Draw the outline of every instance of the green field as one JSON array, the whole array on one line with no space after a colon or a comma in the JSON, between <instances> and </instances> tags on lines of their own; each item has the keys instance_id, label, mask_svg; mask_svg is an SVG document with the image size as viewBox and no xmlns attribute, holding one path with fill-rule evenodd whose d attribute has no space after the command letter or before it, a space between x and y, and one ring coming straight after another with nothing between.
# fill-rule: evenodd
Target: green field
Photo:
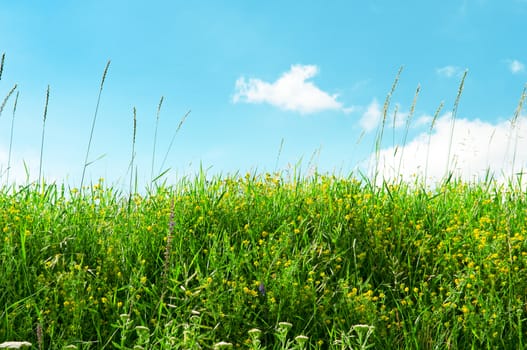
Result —
<instances>
[{"instance_id":1,"label":"green field","mask_svg":"<svg viewBox=\"0 0 527 350\"><path fill-rule=\"evenodd\" d=\"M492 174L476 182L462 182L447 167L444 180L426 185L427 175L413 182L384 180L378 166L389 103L401 70L385 102L382 122L377 133L373 176L338 176L316 173L304 177L297 168L274 173L210 176L204 172L168 185L162 172L143 193L134 189L135 109L128 191L105 183L104 179L84 186L89 152L108 63L103 73L79 189L42 180L48 88L43 119L38 181L19 185L7 183L0 190L0 348L8 341L30 342L34 349L208 349L217 348L280 349L522 349L526 341L527 301L527 197L521 172L507 181L495 181ZM464 73L452 113L452 131L465 77ZM511 125L511 131L521 113L526 94L525 88ZM0 114L10 96L15 96L14 119L18 94L16 84L5 97ZM431 136L442 103L429 126ZM9 179L11 148L5 176ZM410 125L410 114L406 128L405 141ZM517 151L515 142L512 170Z\"/></svg>"},{"instance_id":2,"label":"green field","mask_svg":"<svg viewBox=\"0 0 527 350\"><path fill-rule=\"evenodd\" d=\"M231 343L233 347L279 349L321 348L436 349L460 348L517 349L524 347L527 291L526 194L514 187L488 183L445 182L432 191L401 183L374 187L364 180L317 175L307 178L286 178L284 173L206 179L204 174L169 187L161 186L144 195L126 196L100 182L79 190L52 185L5 188L0 192L0 281L0 340L28 341L42 349L60 348L181 349L210 348L221 342Z\"/></svg>"}]
</instances>

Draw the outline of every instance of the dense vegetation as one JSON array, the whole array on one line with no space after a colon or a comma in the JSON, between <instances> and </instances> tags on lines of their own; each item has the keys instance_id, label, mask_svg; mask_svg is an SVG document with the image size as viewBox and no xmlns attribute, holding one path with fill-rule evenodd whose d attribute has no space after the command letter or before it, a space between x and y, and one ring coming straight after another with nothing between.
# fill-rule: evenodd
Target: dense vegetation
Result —
<instances>
[{"instance_id":1,"label":"dense vegetation","mask_svg":"<svg viewBox=\"0 0 527 350\"><path fill-rule=\"evenodd\" d=\"M366 348L369 344L378 349L522 348L525 337L527 283L526 194L512 186L483 183L445 182L432 191L402 183L372 187L368 182L322 175L285 180L283 174L235 176L208 179L202 174L195 179L183 181L173 187L161 186L144 195L127 196L100 182L80 190L51 185L4 188L0 193L0 281L0 340L25 340L42 349L57 348L199 348L229 346L251 348Z\"/></svg>"},{"instance_id":2,"label":"dense vegetation","mask_svg":"<svg viewBox=\"0 0 527 350\"><path fill-rule=\"evenodd\" d=\"M102 77L79 188L45 183L42 175L46 117L50 90L48 85L43 119L38 181L21 186L10 184L12 124L5 185L0 190L0 347L8 341L29 342L34 349L190 349L231 347L253 349L481 349L523 349L527 316L527 290L526 193L520 172L506 184L493 181L490 172L486 179L472 184L455 179L447 163L445 179L431 187L426 185L428 158L422 182L379 181L380 154L390 99L399 78L400 70L385 102L375 144L374 176L357 178L315 174L306 178L289 173L235 175L209 178L202 171L193 179L184 179L173 185L160 184L169 169L152 179L152 188L141 195L132 187L135 155L136 115L134 107L129 189L124 192L101 181L84 187L98 107L110 61ZM453 108L447 162L452 161L450 156L456 113L466 75L465 71ZM13 122L19 97L16 84L7 94L0 106L0 115L10 97L14 95ZM515 128L527 95L525 88L510 125ZM404 146L419 91L418 86L400 147ZM442 103L431 121L429 137L442 107ZM157 123L151 164L153 177L157 131ZM517 152L517 141L512 152L512 170ZM0 59L0 79L5 57ZM177 134L188 112L177 125Z\"/></svg>"}]
</instances>

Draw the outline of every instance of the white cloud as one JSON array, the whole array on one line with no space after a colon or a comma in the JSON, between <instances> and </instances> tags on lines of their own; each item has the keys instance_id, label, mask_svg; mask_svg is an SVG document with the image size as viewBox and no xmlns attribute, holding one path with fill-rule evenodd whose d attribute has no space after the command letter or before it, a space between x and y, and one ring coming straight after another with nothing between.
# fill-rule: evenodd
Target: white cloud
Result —
<instances>
[{"instance_id":1,"label":"white cloud","mask_svg":"<svg viewBox=\"0 0 527 350\"><path fill-rule=\"evenodd\" d=\"M510 179L511 174L527 170L527 139L521 136L527 134L527 116L522 116L517 121L513 129L509 120L493 124L477 120L459 119L455 121L455 127L453 136L448 170L454 172L455 176L469 181L483 178L488 171L498 179ZM447 113L437 119L431 138L426 131L416 137L405 146L396 150L393 147L381 150L377 169L380 174L379 178L391 179L398 178L409 180L416 176L422 180L425 173L434 182L444 179L447 169L447 160L451 129L451 113ZM372 154L370 162L375 161L375 155Z\"/></svg>"},{"instance_id":2,"label":"white cloud","mask_svg":"<svg viewBox=\"0 0 527 350\"><path fill-rule=\"evenodd\" d=\"M382 113L378 102L375 98L368 106L366 110L359 121L359 123L363 129L367 132L371 131L377 127L381 120Z\"/></svg>"},{"instance_id":3,"label":"white cloud","mask_svg":"<svg viewBox=\"0 0 527 350\"><path fill-rule=\"evenodd\" d=\"M365 132L369 132L373 131L377 127L378 127L383 117L382 110L380 105L378 101L374 98L370 104L366 108L361 117L359 121L360 126L364 129ZM407 125L407 119L410 115L409 111L403 111L398 103L396 106L387 112L385 123L385 127L390 127L399 128Z\"/></svg>"},{"instance_id":4,"label":"white cloud","mask_svg":"<svg viewBox=\"0 0 527 350\"><path fill-rule=\"evenodd\" d=\"M464 71L459 67L450 65L439 68L436 68L436 73L440 76L450 78L454 76L459 76Z\"/></svg>"},{"instance_id":5,"label":"white cloud","mask_svg":"<svg viewBox=\"0 0 527 350\"><path fill-rule=\"evenodd\" d=\"M418 127L431 124L433 120L433 116L429 115L422 115L414 121L413 125Z\"/></svg>"},{"instance_id":6,"label":"white cloud","mask_svg":"<svg viewBox=\"0 0 527 350\"><path fill-rule=\"evenodd\" d=\"M314 84L308 80L314 77L318 72L318 67L314 65L293 65L290 70L284 73L279 79L272 83L266 82L259 79L249 79L247 82L244 77L240 77L236 82L235 87L236 91L232 100L235 103L241 102L250 103L267 103L285 110L297 111L303 114L315 113L325 110L339 110L349 114L354 108L345 108L341 103L337 101L338 95L336 94L330 95L320 89Z\"/></svg>"},{"instance_id":7,"label":"white cloud","mask_svg":"<svg viewBox=\"0 0 527 350\"><path fill-rule=\"evenodd\" d=\"M525 71L525 65L521 62L517 60L510 60L509 63L509 67L510 71L514 74L520 73L524 71Z\"/></svg>"}]
</instances>

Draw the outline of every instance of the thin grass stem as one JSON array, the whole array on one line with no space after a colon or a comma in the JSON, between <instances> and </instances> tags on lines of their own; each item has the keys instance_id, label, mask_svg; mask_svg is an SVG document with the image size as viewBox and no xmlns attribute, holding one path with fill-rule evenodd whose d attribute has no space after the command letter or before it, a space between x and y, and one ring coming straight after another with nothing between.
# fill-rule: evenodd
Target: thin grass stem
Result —
<instances>
[{"instance_id":1,"label":"thin grass stem","mask_svg":"<svg viewBox=\"0 0 527 350\"><path fill-rule=\"evenodd\" d=\"M275 172L278 171L278 167L279 161L283 148L284 142L284 138L282 138L280 144L278 151L278 152L275 164Z\"/></svg>"},{"instance_id":2,"label":"thin grass stem","mask_svg":"<svg viewBox=\"0 0 527 350\"><path fill-rule=\"evenodd\" d=\"M10 132L10 138L8 154L7 176L7 183L9 186L9 181L11 165L12 144L13 140L14 128L14 123L17 105L18 100L19 96L19 92L18 90L16 95L13 108L11 125Z\"/></svg>"},{"instance_id":3,"label":"thin grass stem","mask_svg":"<svg viewBox=\"0 0 527 350\"><path fill-rule=\"evenodd\" d=\"M376 158L375 167L375 171L373 175L373 183L375 184L377 179L380 154L381 147L387 115L393 93L394 93L403 70L403 66L401 66L398 71L393 83L390 91L387 95L383 106L382 119L376 139L375 144L375 160Z\"/></svg>"},{"instance_id":4,"label":"thin grass stem","mask_svg":"<svg viewBox=\"0 0 527 350\"><path fill-rule=\"evenodd\" d=\"M103 88L106 77L111 61L112 60L108 60L103 73L102 77L99 91L95 110L90 133L87 149L85 157L81 179L80 187L82 191L82 189L84 182L86 169L88 165L88 159L92 141L95 126L101 98Z\"/></svg>"},{"instance_id":5,"label":"thin grass stem","mask_svg":"<svg viewBox=\"0 0 527 350\"><path fill-rule=\"evenodd\" d=\"M132 187L134 170L135 148L136 136L137 122L136 111L136 107L133 107L133 125L132 146L131 155L130 166L130 170L129 191L129 206L130 206L132 195Z\"/></svg>"},{"instance_id":6,"label":"thin grass stem","mask_svg":"<svg viewBox=\"0 0 527 350\"><path fill-rule=\"evenodd\" d=\"M0 117L2 113L4 108L8 101L11 96L17 88L17 84L16 83L6 96L3 101L1 105L0 106Z\"/></svg>"},{"instance_id":7,"label":"thin grass stem","mask_svg":"<svg viewBox=\"0 0 527 350\"><path fill-rule=\"evenodd\" d=\"M519 130L518 126L517 128L517 123L522 111L523 107L523 105L527 96L527 85L526 83L522 92L518 105L516 109L513 117L511 121L511 129L516 131L516 135L514 139L514 146L512 163L511 168L511 177L514 176L516 159L517 151L517 147L519 135L518 136Z\"/></svg>"},{"instance_id":8,"label":"thin grass stem","mask_svg":"<svg viewBox=\"0 0 527 350\"><path fill-rule=\"evenodd\" d=\"M164 98L164 96L161 96L158 106L157 110L156 119L155 130L154 134L153 147L152 159L151 170L151 181L153 181L154 177L154 170L155 158L157 139L158 129L160 114L161 109Z\"/></svg>"},{"instance_id":9,"label":"thin grass stem","mask_svg":"<svg viewBox=\"0 0 527 350\"><path fill-rule=\"evenodd\" d=\"M38 180L42 187L40 188L43 190L44 181L42 177L43 157L44 142L45 134L45 127L47 116L48 107L50 90L50 86L48 84L46 95L45 106L43 116L42 132L41 141L40 154L39 171Z\"/></svg>"},{"instance_id":10,"label":"thin grass stem","mask_svg":"<svg viewBox=\"0 0 527 350\"><path fill-rule=\"evenodd\" d=\"M401 164L403 159L404 151L406 144L411 121L415 112L415 109L420 91L420 85L418 85L415 92L413 101L408 115L406 119L405 130L405 131L402 142L402 149L401 154L399 160L398 170L397 172L399 176L400 174Z\"/></svg>"},{"instance_id":11,"label":"thin grass stem","mask_svg":"<svg viewBox=\"0 0 527 350\"><path fill-rule=\"evenodd\" d=\"M400 105L396 104L394 110L393 116L392 133L392 145L394 148L394 158L398 151L398 145L395 144L395 138L396 122L398 115L399 110L399 106Z\"/></svg>"},{"instance_id":12,"label":"thin grass stem","mask_svg":"<svg viewBox=\"0 0 527 350\"><path fill-rule=\"evenodd\" d=\"M449 174L450 168L450 160L452 145L455 126L456 116L460 100L463 90L464 84L468 71L469 70L465 70L460 83L455 101L452 112L451 121L451 126L449 144L448 148L446 165L445 176L445 180L450 178Z\"/></svg>"},{"instance_id":13,"label":"thin grass stem","mask_svg":"<svg viewBox=\"0 0 527 350\"><path fill-rule=\"evenodd\" d=\"M444 105L444 102L442 101L436 110L433 117L431 122L429 131L428 136L427 150L426 163L424 175L424 184L426 188L427 177L428 175L429 157L430 147L432 134L435 124L440 113Z\"/></svg>"},{"instance_id":14,"label":"thin grass stem","mask_svg":"<svg viewBox=\"0 0 527 350\"><path fill-rule=\"evenodd\" d=\"M3 72L4 65L5 61L5 53L3 53L1 58L0 61L0 80L1 80Z\"/></svg>"},{"instance_id":15,"label":"thin grass stem","mask_svg":"<svg viewBox=\"0 0 527 350\"><path fill-rule=\"evenodd\" d=\"M163 170L164 165L167 159L174 142L175 138L186 119L191 112L191 110L189 110L181 119L172 138L166 153L163 159L161 166L159 170L159 172L160 174Z\"/></svg>"}]
</instances>

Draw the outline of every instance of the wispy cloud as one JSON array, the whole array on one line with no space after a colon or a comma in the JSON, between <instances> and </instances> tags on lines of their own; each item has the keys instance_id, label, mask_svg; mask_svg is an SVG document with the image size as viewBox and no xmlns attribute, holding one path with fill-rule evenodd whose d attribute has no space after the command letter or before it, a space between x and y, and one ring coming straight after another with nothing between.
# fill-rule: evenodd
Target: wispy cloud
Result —
<instances>
[{"instance_id":1,"label":"wispy cloud","mask_svg":"<svg viewBox=\"0 0 527 350\"><path fill-rule=\"evenodd\" d=\"M509 60L508 63L510 71L514 74L517 74L525 71L525 65L521 62L519 60L513 59L515 60Z\"/></svg>"},{"instance_id":2,"label":"wispy cloud","mask_svg":"<svg viewBox=\"0 0 527 350\"><path fill-rule=\"evenodd\" d=\"M527 166L527 139L517 136L527 134L527 115L516 119L515 128L511 127L510 121L505 121L494 124L477 120L460 119L456 120L448 169L461 178L468 181L484 177L487 171L499 178L508 177L513 173L524 171ZM430 138L428 133L422 133L416 137L404 147L383 149L380 153L378 168L384 178L388 179L401 178L408 180L415 176L422 178L426 170L427 176L436 181L443 179L447 169L447 161L451 127L451 113L447 113L437 119L434 130Z\"/></svg>"},{"instance_id":3,"label":"wispy cloud","mask_svg":"<svg viewBox=\"0 0 527 350\"><path fill-rule=\"evenodd\" d=\"M440 68L436 68L436 73L440 76L450 78L454 76L459 76L463 73L463 69L457 66L449 65Z\"/></svg>"},{"instance_id":4,"label":"wispy cloud","mask_svg":"<svg viewBox=\"0 0 527 350\"><path fill-rule=\"evenodd\" d=\"M334 94L331 95L317 87L310 79L317 75L319 70L317 66L313 65L293 65L290 70L282 74L282 76L274 82L270 83L257 79L250 79L247 81L245 77L241 77L236 81L235 88L236 92L231 100L235 103L243 102L248 103L267 103L285 110L295 111L305 114L315 113L326 110L339 110L349 114L354 108L345 108L341 102L337 101L338 95Z\"/></svg>"},{"instance_id":5,"label":"wispy cloud","mask_svg":"<svg viewBox=\"0 0 527 350\"><path fill-rule=\"evenodd\" d=\"M383 118L383 112L380 105L378 101L374 98L370 104L364 108L360 108L364 110L359 121L360 126L364 129L365 132L370 132L377 128ZM387 126L395 128L399 128L405 126L408 118L410 114L409 111L402 110L400 104L396 104L395 107L387 111L386 118L385 122Z\"/></svg>"},{"instance_id":6,"label":"wispy cloud","mask_svg":"<svg viewBox=\"0 0 527 350\"><path fill-rule=\"evenodd\" d=\"M373 99L371 103L366 107L366 111L362 115L361 120L360 118L359 123L363 129L367 132L374 130L378 125L381 119L381 114L382 114L379 103L376 99Z\"/></svg>"}]
</instances>

